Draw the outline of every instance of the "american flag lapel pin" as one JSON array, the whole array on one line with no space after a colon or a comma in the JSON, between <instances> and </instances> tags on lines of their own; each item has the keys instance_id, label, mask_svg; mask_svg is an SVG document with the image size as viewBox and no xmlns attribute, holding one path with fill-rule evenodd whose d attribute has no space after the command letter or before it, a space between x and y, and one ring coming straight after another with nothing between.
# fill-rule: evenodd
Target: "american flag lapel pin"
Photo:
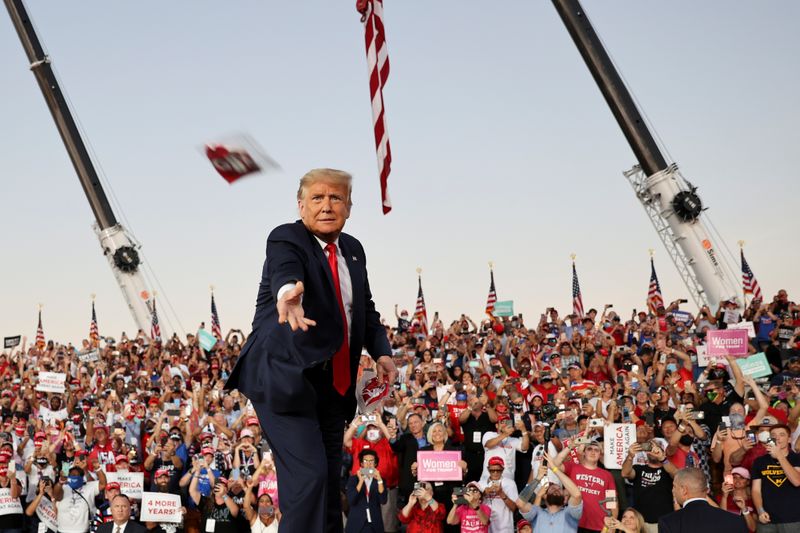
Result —
<instances>
[{"instance_id":1,"label":"american flag lapel pin","mask_svg":"<svg viewBox=\"0 0 800 533\"><path fill-rule=\"evenodd\" d=\"M352 261L357 261L357 257L356 256L352 256Z\"/></svg>"}]
</instances>

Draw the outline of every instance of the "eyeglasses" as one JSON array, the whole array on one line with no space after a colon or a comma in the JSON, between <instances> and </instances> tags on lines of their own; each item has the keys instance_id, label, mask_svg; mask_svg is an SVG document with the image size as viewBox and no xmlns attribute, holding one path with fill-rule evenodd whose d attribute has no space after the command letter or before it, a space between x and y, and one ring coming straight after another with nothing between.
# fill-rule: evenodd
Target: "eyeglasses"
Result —
<instances>
[{"instance_id":1,"label":"eyeglasses","mask_svg":"<svg viewBox=\"0 0 800 533\"><path fill-rule=\"evenodd\" d=\"M480 491L479 489L473 486L468 488L467 488L465 492L470 493L479 493Z\"/></svg>"},{"instance_id":2,"label":"eyeglasses","mask_svg":"<svg viewBox=\"0 0 800 533\"><path fill-rule=\"evenodd\" d=\"M503 469L501 468L489 468L488 471L491 472L503 472Z\"/></svg>"}]
</instances>

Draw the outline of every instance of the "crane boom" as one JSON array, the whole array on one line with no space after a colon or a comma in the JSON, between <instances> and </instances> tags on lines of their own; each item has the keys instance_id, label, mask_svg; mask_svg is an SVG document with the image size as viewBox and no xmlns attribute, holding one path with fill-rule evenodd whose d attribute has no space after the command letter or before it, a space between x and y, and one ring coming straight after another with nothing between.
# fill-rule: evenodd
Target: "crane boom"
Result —
<instances>
[{"instance_id":1,"label":"crane boom","mask_svg":"<svg viewBox=\"0 0 800 533\"><path fill-rule=\"evenodd\" d=\"M705 220L704 208L694 186L682 177L675 164L668 164L641 115L635 103L578 0L551 0L624 134L639 163L636 167L624 173L631 184L695 302L713 307L721 301L736 298L738 292L733 269L723 255L718 251Z\"/></svg>"},{"instance_id":2,"label":"crane boom","mask_svg":"<svg viewBox=\"0 0 800 533\"><path fill-rule=\"evenodd\" d=\"M135 321L140 330L148 331L151 320L152 293L148 289L140 268L141 264L138 251L140 247L124 228L118 222L103 188L93 163L51 66L49 58L44 51L22 0L4 0L5 4L29 61L32 70L44 97L97 222L94 229Z\"/></svg>"}]
</instances>

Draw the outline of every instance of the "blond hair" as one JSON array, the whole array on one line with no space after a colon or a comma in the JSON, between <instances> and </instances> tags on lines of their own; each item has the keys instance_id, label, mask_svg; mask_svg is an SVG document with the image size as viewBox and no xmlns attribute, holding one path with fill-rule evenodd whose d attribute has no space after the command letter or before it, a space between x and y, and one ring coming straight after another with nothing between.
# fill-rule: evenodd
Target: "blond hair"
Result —
<instances>
[{"instance_id":1,"label":"blond hair","mask_svg":"<svg viewBox=\"0 0 800 533\"><path fill-rule=\"evenodd\" d=\"M352 206L351 191L352 193L352 175L344 171L330 168L319 168L308 171L305 175L301 177L297 194L297 201L302 200L305 194L305 190L312 185L319 182L326 182L347 187L347 202L348 208Z\"/></svg>"}]
</instances>

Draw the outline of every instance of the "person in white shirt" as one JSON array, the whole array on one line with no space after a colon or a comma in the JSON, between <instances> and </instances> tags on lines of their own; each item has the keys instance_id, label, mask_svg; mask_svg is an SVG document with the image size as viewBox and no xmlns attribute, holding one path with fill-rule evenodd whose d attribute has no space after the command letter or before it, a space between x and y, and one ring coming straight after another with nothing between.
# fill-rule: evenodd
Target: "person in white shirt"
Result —
<instances>
[{"instance_id":1,"label":"person in white shirt","mask_svg":"<svg viewBox=\"0 0 800 533\"><path fill-rule=\"evenodd\" d=\"M486 432L481 439L485 452L483 470L480 480L484 485L489 478L488 464L492 457L502 457L504 464L503 477L514 481L516 451L525 453L529 445L529 436L522 420L518 420L516 427L522 433L522 437L511 437L515 429L510 418L506 416L499 416L497 420L498 432Z\"/></svg>"},{"instance_id":2,"label":"person in white shirt","mask_svg":"<svg viewBox=\"0 0 800 533\"><path fill-rule=\"evenodd\" d=\"M54 496L56 503L58 529L59 533L86 533L89 529L90 519L96 513L95 498L105 487L106 482L104 473L100 469L98 472L100 480L85 482L83 468L73 466L69 471L68 479L66 484L56 483L54 487Z\"/></svg>"},{"instance_id":3,"label":"person in white shirt","mask_svg":"<svg viewBox=\"0 0 800 533\"><path fill-rule=\"evenodd\" d=\"M488 464L489 478L485 483L481 482L479 484L484 496L484 503L491 508L491 512L488 533L514 533L514 513L517 509L516 501L518 496L516 485L513 479L508 478L503 475L505 468L504 460L500 457L496 456L490 459Z\"/></svg>"}]
</instances>

